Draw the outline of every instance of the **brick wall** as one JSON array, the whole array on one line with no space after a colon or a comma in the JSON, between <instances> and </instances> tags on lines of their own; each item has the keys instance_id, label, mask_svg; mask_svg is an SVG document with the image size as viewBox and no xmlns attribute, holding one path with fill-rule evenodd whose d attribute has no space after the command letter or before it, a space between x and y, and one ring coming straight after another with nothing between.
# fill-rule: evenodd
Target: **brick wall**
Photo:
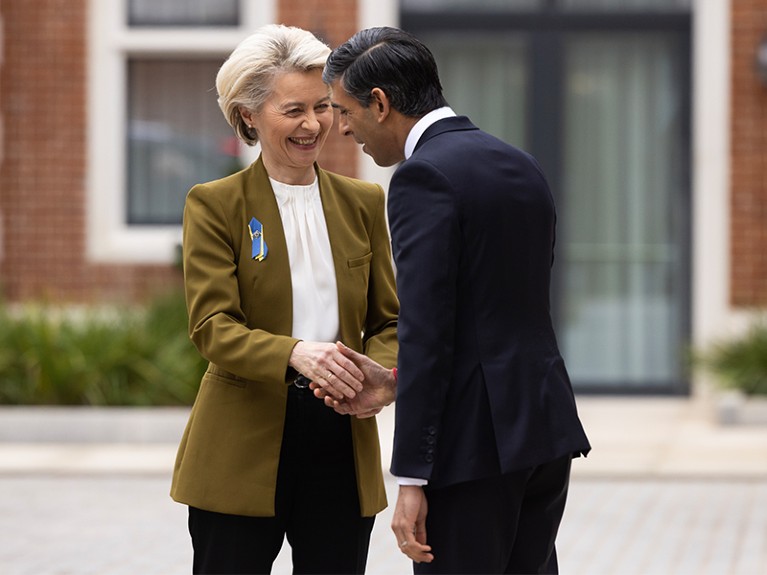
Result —
<instances>
[{"instance_id":1,"label":"brick wall","mask_svg":"<svg viewBox=\"0 0 767 575\"><path fill-rule=\"evenodd\" d=\"M0 110L3 122L0 167L0 204L1 224L0 296L10 300L45 298L53 300L134 299L179 282L178 271L169 266L114 266L90 264L85 257L86 91L86 0L0 0L0 13L3 19L3 62L0 71ZM767 30L767 0L732 0L732 28L731 225L732 255L730 275L733 306L767 305L767 89L754 72L754 55ZM357 30L356 0L279 0L278 21L310 29L334 48ZM349 138L341 138L334 128L319 162L326 168L343 174L356 175L358 148Z\"/></svg>"},{"instance_id":2,"label":"brick wall","mask_svg":"<svg viewBox=\"0 0 767 575\"><path fill-rule=\"evenodd\" d=\"M3 120L0 165L0 250L0 298L11 301L41 299L57 302L136 300L180 283L180 274L174 267L162 265L98 265L88 262L86 255L86 172L87 0L0 0L0 13L3 19L3 61L0 67L0 111ZM356 31L357 11L356 0L279 0L278 21L312 30L332 47L345 40ZM353 177L357 170L357 147L350 139L339 136L334 127L320 159L321 166Z\"/></svg>"},{"instance_id":3,"label":"brick wall","mask_svg":"<svg viewBox=\"0 0 767 575\"><path fill-rule=\"evenodd\" d=\"M160 289L179 284L179 272L171 266L107 266L90 264L85 257L86 203L86 92L87 0L0 0L0 13L3 19L3 63L0 72L0 104L3 120L3 156L0 168L0 211L2 218L3 259L0 263L0 297L11 301L43 298L50 301L134 300Z\"/></svg>"},{"instance_id":4,"label":"brick wall","mask_svg":"<svg viewBox=\"0 0 767 575\"><path fill-rule=\"evenodd\" d=\"M731 0L732 16L731 28L732 54L731 113L731 267L730 271L731 289L731 303L737 307L767 306L767 86L761 82L755 70L755 56L759 43L767 37L767 0Z\"/></svg>"}]
</instances>

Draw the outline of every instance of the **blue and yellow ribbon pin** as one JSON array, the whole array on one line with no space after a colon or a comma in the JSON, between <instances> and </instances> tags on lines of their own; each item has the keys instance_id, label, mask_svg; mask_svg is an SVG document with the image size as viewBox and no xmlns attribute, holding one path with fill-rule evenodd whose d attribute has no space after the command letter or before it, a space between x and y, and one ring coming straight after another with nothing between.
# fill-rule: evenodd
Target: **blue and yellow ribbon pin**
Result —
<instances>
[{"instance_id":1,"label":"blue and yellow ribbon pin","mask_svg":"<svg viewBox=\"0 0 767 575\"><path fill-rule=\"evenodd\" d=\"M248 225L248 229L252 243L252 258L258 261L263 261L266 257L268 253L268 248L264 238L263 225L254 216Z\"/></svg>"}]
</instances>

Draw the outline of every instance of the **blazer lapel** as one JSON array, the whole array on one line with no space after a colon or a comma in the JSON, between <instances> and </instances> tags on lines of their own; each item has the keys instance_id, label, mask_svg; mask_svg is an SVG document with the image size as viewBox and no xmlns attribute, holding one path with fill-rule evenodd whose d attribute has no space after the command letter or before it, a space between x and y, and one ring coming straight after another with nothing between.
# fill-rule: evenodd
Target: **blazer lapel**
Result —
<instances>
[{"instance_id":1,"label":"blazer lapel","mask_svg":"<svg viewBox=\"0 0 767 575\"><path fill-rule=\"evenodd\" d=\"M347 246L354 244L354 238L353 231L348 224L351 214L347 214L334 189L329 179L323 170L317 167L321 199L327 226L336 276L338 304L339 310L339 337L343 340L348 340L349 330L354 321L349 314L348 306L343 305L351 299L346 296L346 291L353 288L350 281Z\"/></svg>"},{"instance_id":2,"label":"blazer lapel","mask_svg":"<svg viewBox=\"0 0 767 575\"><path fill-rule=\"evenodd\" d=\"M251 179L246 185L246 211L244 215L243 228L246 233L248 223L253 216L262 223L264 237L268 250L268 256L262 261L252 261L247 264L254 267L262 286L260 292L273 294L264 313L278 315L282 333L288 334L292 333L292 285L288 250L278 204L261 157L253 165L247 177ZM251 257L250 244L241 255L241 261Z\"/></svg>"}]
</instances>

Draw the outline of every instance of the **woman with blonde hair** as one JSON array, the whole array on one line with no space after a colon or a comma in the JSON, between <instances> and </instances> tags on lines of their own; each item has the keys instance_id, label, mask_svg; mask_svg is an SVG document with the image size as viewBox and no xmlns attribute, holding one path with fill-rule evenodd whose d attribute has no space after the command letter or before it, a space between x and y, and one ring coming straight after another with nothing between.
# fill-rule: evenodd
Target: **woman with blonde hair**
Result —
<instances>
[{"instance_id":1,"label":"woman with blonde hair","mask_svg":"<svg viewBox=\"0 0 767 575\"><path fill-rule=\"evenodd\" d=\"M193 186L186 199L183 227L183 260L190 338L209 362L178 451L171 490L172 498L189 506L189 529L194 547L194 573L269 573L286 536L291 547L294 573L364 573L374 516L386 506L375 417L359 418L329 410L308 386L312 382L336 400L352 399L362 390L363 372L338 349L337 340L388 368L396 366L398 311L382 187L324 171L316 161L333 123L330 91L320 76L330 49L307 30L270 24L243 41L223 64L216 79L220 107L238 137L247 145L261 144L260 158L244 170L223 179Z\"/></svg>"}]
</instances>

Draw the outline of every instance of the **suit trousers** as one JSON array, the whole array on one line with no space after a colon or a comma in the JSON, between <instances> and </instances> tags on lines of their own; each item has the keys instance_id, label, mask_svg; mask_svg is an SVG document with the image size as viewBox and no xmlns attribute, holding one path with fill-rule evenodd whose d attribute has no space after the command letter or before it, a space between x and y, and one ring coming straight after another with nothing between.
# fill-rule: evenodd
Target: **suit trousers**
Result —
<instances>
[{"instance_id":1,"label":"suit trousers","mask_svg":"<svg viewBox=\"0 0 767 575\"><path fill-rule=\"evenodd\" d=\"M286 536L292 549L293 574L356 574L365 572L370 537L375 517L360 517L349 416L341 416L315 398L310 390L290 386L284 432L278 471L274 517L250 517L218 513L189 507L189 529L194 550L193 573L269 573Z\"/></svg>"},{"instance_id":2,"label":"suit trousers","mask_svg":"<svg viewBox=\"0 0 767 575\"><path fill-rule=\"evenodd\" d=\"M434 556L432 563L414 564L414 574L511 574L558 573L555 539L565 507L572 457L568 456L528 469L507 474L436 488L424 488L428 502L427 529L427 543L431 545Z\"/></svg>"}]
</instances>

